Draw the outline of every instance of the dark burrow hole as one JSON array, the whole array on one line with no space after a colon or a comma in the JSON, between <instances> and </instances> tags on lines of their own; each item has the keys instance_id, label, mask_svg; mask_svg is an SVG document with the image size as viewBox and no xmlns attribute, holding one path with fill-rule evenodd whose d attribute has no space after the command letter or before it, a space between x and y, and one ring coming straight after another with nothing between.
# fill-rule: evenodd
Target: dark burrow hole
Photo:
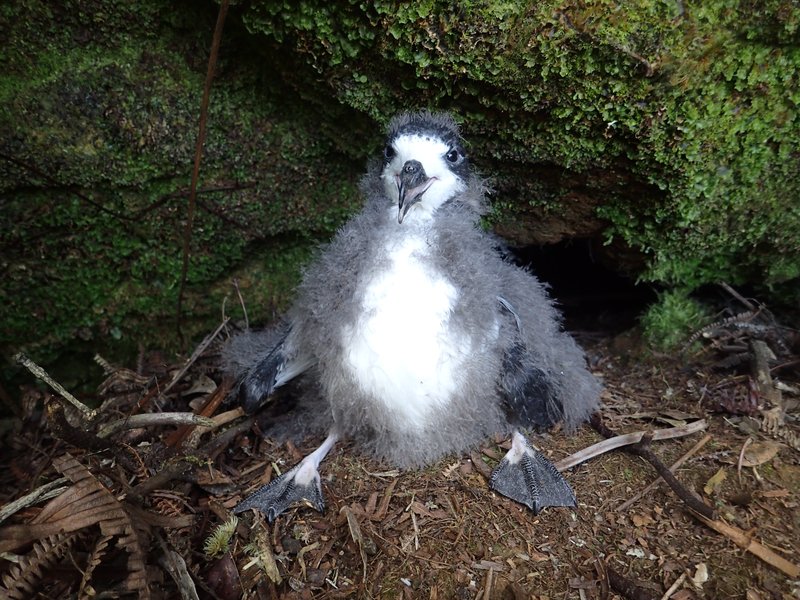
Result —
<instances>
[{"instance_id":1,"label":"dark burrow hole","mask_svg":"<svg viewBox=\"0 0 800 600\"><path fill-rule=\"evenodd\" d=\"M639 317L656 298L654 288L647 284L636 284L634 279L620 274L598 258L597 241L580 239L544 246L530 246L510 249L511 257L518 265L527 267L542 281L550 286L550 294L564 315L566 329L577 334L585 333L614 336L637 325ZM46 366L54 377L74 391L83 389L90 397L100 380L101 371L90 358L98 350L96 341L79 343L68 351L69 360L61 358ZM30 383L30 376L18 367L9 382L10 388L16 391L20 383ZM119 360L113 361L128 367L133 365ZM112 352L105 357L115 358Z\"/></svg>"},{"instance_id":2,"label":"dark burrow hole","mask_svg":"<svg viewBox=\"0 0 800 600\"><path fill-rule=\"evenodd\" d=\"M615 335L636 326L641 315L656 299L656 290L645 282L637 284L634 278L619 273L598 258L597 241L588 239L576 239L550 245L510 248L514 261L521 266L527 267L542 281L550 286L550 293L565 316L565 327L571 331L587 331Z\"/></svg>"}]
</instances>

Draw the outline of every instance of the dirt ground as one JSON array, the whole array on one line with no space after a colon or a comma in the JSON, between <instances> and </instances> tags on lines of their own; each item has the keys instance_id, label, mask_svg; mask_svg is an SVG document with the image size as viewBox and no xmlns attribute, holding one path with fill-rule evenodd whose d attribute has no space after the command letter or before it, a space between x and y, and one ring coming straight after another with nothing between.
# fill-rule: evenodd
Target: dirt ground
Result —
<instances>
[{"instance_id":1,"label":"dirt ground","mask_svg":"<svg viewBox=\"0 0 800 600\"><path fill-rule=\"evenodd\" d=\"M3 450L0 460L0 507L65 474L75 498L61 501L60 513L45 508L59 499L30 501L0 523L2 593L11 598L117 598L124 590L143 598L191 598L189 579L195 583L198 598L379 598L470 599L740 598L750 600L800 598L800 575L784 570L800 564L800 453L797 398L800 374L796 357L772 368L774 378L784 383L785 424L769 433L761 429L763 400L755 394L747 370L712 368L707 357L646 356L633 335L581 337L593 371L605 384L601 420L616 434L684 427L705 419L706 427L683 437L651 442L650 447L667 466L690 453L674 475L716 512L716 521L745 536L739 543L701 522L672 490L658 477L651 463L620 450L603 453L565 472L579 499L576 509L547 509L538 515L488 489L486 475L508 447L507 440L492 440L469 456L453 456L422 471L397 472L364 457L347 443L339 443L321 467L327 510L322 514L301 505L269 524L252 511L241 515L228 544L220 542L213 557L203 551L213 530L230 517L230 509L278 470L286 470L322 440L279 445L260 436L254 423L213 400L225 395L211 358L197 360L170 390L164 389L176 371L142 364L132 371L115 370L98 393L106 422L140 412L209 410L225 424L204 434L186 426L148 427L106 434L106 449L97 436L69 426L52 400L42 412L43 391L28 390L23 412L2 433ZM554 462L604 439L587 424L571 437L558 430L532 438ZM89 503L101 494L127 524L114 529ZM94 491L88 496L73 491L84 483ZM755 553L767 548L766 560L740 546L749 544Z\"/></svg>"}]
</instances>

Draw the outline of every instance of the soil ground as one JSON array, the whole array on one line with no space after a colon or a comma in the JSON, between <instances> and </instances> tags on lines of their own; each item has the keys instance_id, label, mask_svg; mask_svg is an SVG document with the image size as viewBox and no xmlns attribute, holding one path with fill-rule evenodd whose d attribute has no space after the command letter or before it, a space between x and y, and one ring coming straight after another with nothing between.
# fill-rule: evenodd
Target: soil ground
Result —
<instances>
[{"instance_id":1,"label":"soil ground","mask_svg":"<svg viewBox=\"0 0 800 600\"><path fill-rule=\"evenodd\" d=\"M579 499L576 509L546 509L539 515L489 490L486 475L508 447L507 440L491 440L468 456L453 456L422 471L397 472L360 455L349 443L338 444L321 468L327 510L321 514L301 505L269 524L253 511L241 516L227 550L211 558L202 551L208 537L245 495L269 480L275 468L286 470L322 440L308 440L299 445L277 444L260 436L257 427L239 417L220 445L205 443L214 433L201 437L196 451L186 428L139 429L112 435L115 450L96 449L65 427L54 427L54 411L41 412L42 391L28 391L24 411L2 435L4 449L0 458L0 507L58 476L51 460L68 452L124 505L136 504L134 491L188 454L196 459L148 491L141 504L148 512L187 520L179 526L151 525L140 540L150 588L144 592L131 577L131 549L122 537L101 546L103 520L81 530L83 536L57 557L42 538L15 548L0 565L8 597L110 597L126 586L142 597L182 597L159 557L170 547L184 559L201 598L419 598L432 599L693 598L800 599L800 577L790 577L700 522L664 482L646 490L658 477L648 462L619 450L603 454L565 472ZM677 478L717 511L718 518L796 566L800 559L800 452L791 446L798 441L797 398L787 391L787 422L779 438L759 430L760 418L747 375L667 356L643 357L642 348L631 335L582 337L592 369L605 385L601 418L616 433L652 431L707 419L707 429L682 438L651 442L655 454L669 466L707 436L711 437L676 472ZM188 411L211 393L221 378L200 359L160 403L150 390L175 376L167 369L157 373L117 371L97 395L118 418L135 412ZM532 438L554 462L603 439L587 424L573 436L557 430ZM24 507L0 525L0 546L13 527L41 519L43 502ZM790 386L798 387L797 363L776 374ZM33 576L21 591L13 559ZM253 541L261 547L261 564L251 558ZM740 466L740 456L758 465Z\"/></svg>"}]
</instances>

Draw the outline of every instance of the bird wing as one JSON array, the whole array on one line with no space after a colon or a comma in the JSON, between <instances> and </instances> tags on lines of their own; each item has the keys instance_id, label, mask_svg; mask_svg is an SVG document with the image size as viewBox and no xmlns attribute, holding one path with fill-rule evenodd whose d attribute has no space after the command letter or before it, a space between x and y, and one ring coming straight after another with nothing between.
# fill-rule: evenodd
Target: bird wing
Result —
<instances>
[{"instance_id":1,"label":"bird wing","mask_svg":"<svg viewBox=\"0 0 800 600\"><path fill-rule=\"evenodd\" d=\"M257 333L247 332L233 339L226 350L228 363L235 374L243 375L239 389L239 398L241 405L248 414L258 409L272 394L275 390L309 369L314 362L311 358L295 351L291 339L292 328L287 323L275 329Z\"/></svg>"},{"instance_id":2,"label":"bird wing","mask_svg":"<svg viewBox=\"0 0 800 600\"><path fill-rule=\"evenodd\" d=\"M525 427L548 428L560 420L563 415L562 407L552 380L552 376L539 367L529 348L525 345L521 319L514 307L507 299L497 296L500 306L514 332L510 337L511 342L504 352L500 380L500 390L512 423Z\"/></svg>"}]
</instances>

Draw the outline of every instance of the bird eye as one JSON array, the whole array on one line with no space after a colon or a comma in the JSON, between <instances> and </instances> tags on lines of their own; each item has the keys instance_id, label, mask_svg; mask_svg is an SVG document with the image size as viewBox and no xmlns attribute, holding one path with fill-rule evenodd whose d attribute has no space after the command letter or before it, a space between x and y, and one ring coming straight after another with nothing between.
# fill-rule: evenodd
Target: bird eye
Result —
<instances>
[{"instance_id":1,"label":"bird eye","mask_svg":"<svg viewBox=\"0 0 800 600\"><path fill-rule=\"evenodd\" d=\"M447 153L445 157L448 162L453 163L457 163L461 160L462 156L460 152L456 149L450 149L448 153Z\"/></svg>"},{"instance_id":2,"label":"bird eye","mask_svg":"<svg viewBox=\"0 0 800 600\"><path fill-rule=\"evenodd\" d=\"M386 160L390 160L394 157L396 153L394 147L390 144L389 144L385 146L384 151L384 157Z\"/></svg>"}]
</instances>

